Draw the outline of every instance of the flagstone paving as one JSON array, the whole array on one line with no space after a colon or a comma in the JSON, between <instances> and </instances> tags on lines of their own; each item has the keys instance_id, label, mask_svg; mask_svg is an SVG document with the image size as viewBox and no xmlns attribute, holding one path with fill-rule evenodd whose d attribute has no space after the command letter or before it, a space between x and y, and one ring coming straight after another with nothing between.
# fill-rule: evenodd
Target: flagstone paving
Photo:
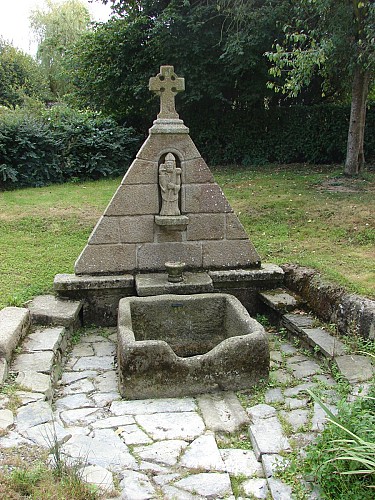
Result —
<instances>
[{"instance_id":1,"label":"flagstone paving","mask_svg":"<svg viewBox=\"0 0 375 500\"><path fill-rule=\"evenodd\" d=\"M107 329L107 337L96 334L84 335L68 356L63 373L55 391L52 407L47 400L45 384L41 384L41 393L20 391L22 405L13 413L5 409L7 397L0 398L0 420L6 433L0 439L0 449L24 444L40 446L49 450L54 442L59 442L62 456L70 463L80 463L82 478L101 487L105 498L118 498L136 500L159 498L171 499L258 498L289 499L292 495L290 487L275 477L275 465L296 445L302 450L324 427L325 415L318 405L311 402L306 390L319 386L326 402L333 411L338 398L335 388L336 383L328 371L314 360L274 333L269 334L272 352L271 385L263 390L263 396L252 397L257 391L244 391L240 396L243 407L233 393L173 399L123 401L118 393L115 361L116 335L114 330ZM39 387L28 380L27 387Z\"/></svg>"}]
</instances>

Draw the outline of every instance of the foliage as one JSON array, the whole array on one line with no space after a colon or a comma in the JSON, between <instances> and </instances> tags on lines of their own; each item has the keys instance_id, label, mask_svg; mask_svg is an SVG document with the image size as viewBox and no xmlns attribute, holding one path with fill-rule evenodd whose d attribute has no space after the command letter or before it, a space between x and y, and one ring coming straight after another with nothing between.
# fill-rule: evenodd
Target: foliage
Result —
<instances>
[{"instance_id":1,"label":"foliage","mask_svg":"<svg viewBox=\"0 0 375 500\"><path fill-rule=\"evenodd\" d=\"M67 93L71 88L69 78L65 70L63 62L67 53L80 36L88 29L90 21L90 15L86 6L79 0L66 0L63 2L55 3L50 0L46 0L46 8L41 10L39 9L34 10L30 16L31 26L36 35L38 42L38 46L37 57L49 81L50 88L55 98L61 97Z\"/></svg>"},{"instance_id":2,"label":"foliage","mask_svg":"<svg viewBox=\"0 0 375 500\"><path fill-rule=\"evenodd\" d=\"M339 412L337 416L333 415L329 410L314 394L309 391L311 396L319 403L328 415L329 423L316 442L310 446L307 455L307 462L305 466L314 476L324 493L324 498L331 499L347 499L349 494L351 499L360 500L372 499L375 485L375 387L373 383L369 396L359 398L351 404L343 403L339 407Z\"/></svg>"},{"instance_id":3,"label":"foliage","mask_svg":"<svg viewBox=\"0 0 375 500\"><path fill-rule=\"evenodd\" d=\"M118 175L124 171L134 153L137 140L132 129L119 126L111 119L87 112L78 112L64 106L56 106L48 110L30 113L22 109L0 113L0 189L4 189L25 186L37 186L70 180L96 179L102 176L111 176Z\"/></svg>"},{"instance_id":4,"label":"foliage","mask_svg":"<svg viewBox=\"0 0 375 500\"><path fill-rule=\"evenodd\" d=\"M13 108L17 106L22 105L30 99L46 100L49 95L47 82L39 66L31 56L25 54L0 38L0 106L11 107Z\"/></svg>"}]
</instances>

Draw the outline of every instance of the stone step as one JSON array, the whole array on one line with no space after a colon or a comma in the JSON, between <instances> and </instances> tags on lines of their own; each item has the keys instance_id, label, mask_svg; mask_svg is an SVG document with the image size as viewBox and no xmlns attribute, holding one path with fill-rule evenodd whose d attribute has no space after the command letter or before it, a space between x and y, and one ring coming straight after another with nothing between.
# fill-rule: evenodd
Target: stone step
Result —
<instances>
[{"instance_id":1,"label":"stone step","mask_svg":"<svg viewBox=\"0 0 375 500\"><path fill-rule=\"evenodd\" d=\"M283 289L278 288L276 289L260 292L259 293L259 297L261 301L274 311L281 314L286 312L291 311L299 307L300 299Z\"/></svg>"},{"instance_id":2,"label":"stone step","mask_svg":"<svg viewBox=\"0 0 375 500\"><path fill-rule=\"evenodd\" d=\"M220 392L220 393L204 394L197 397L197 401L207 428L216 432L228 432L226 433L236 432L244 426L249 423L249 418L234 392Z\"/></svg>"},{"instance_id":3,"label":"stone step","mask_svg":"<svg viewBox=\"0 0 375 500\"><path fill-rule=\"evenodd\" d=\"M26 308L12 307L6 307L0 311L0 359L5 359L9 363L13 352L20 340L25 336L29 329L30 325L30 313Z\"/></svg>"},{"instance_id":4,"label":"stone step","mask_svg":"<svg viewBox=\"0 0 375 500\"><path fill-rule=\"evenodd\" d=\"M325 358L332 359L337 356L341 356L346 353L344 344L336 337L332 336L329 332L322 328L313 328L314 320L310 315L286 314L281 317L281 325L291 332L291 333L299 338L305 345L313 350L315 354L322 356Z\"/></svg>"},{"instance_id":5,"label":"stone step","mask_svg":"<svg viewBox=\"0 0 375 500\"><path fill-rule=\"evenodd\" d=\"M58 298L52 295L46 295L42 296L37 296L27 304L27 306L30 312L32 324L37 325L51 325L64 326L72 333L73 331L81 326L81 312L83 304L83 301L74 301Z\"/></svg>"},{"instance_id":6,"label":"stone step","mask_svg":"<svg viewBox=\"0 0 375 500\"><path fill-rule=\"evenodd\" d=\"M371 361L370 357L356 354L347 354L335 358L335 362L342 376L346 378L350 384L355 384L361 382L365 382L372 379L375 373L375 368Z\"/></svg>"}]
</instances>

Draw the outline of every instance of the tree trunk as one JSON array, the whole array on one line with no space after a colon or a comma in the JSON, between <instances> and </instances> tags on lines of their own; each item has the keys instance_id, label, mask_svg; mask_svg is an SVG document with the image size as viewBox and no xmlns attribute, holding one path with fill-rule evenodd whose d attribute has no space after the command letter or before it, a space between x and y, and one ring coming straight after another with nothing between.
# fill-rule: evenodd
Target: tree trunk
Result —
<instances>
[{"instance_id":1,"label":"tree trunk","mask_svg":"<svg viewBox=\"0 0 375 500\"><path fill-rule=\"evenodd\" d=\"M350 118L347 146L347 153L344 174L348 176L355 176L360 172L364 164L364 137L366 110L366 106L369 83L369 72L364 72L358 67L355 71L352 86L352 98Z\"/></svg>"}]
</instances>

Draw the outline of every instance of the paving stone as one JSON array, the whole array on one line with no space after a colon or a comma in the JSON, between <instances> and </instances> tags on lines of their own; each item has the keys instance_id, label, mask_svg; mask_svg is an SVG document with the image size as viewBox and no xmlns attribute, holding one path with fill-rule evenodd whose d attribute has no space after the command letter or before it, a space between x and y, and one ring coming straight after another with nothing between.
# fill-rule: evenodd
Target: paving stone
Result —
<instances>
[{"instance_id":1,"label":"paving stone","mask_svg":"<svg viewBox=\"0 0 375 500\"><path fill-rule=\"evenodd\" d=\"M111 493L115 489L113 480L113 476L111 472L104 468L100 466L94 465L89 465L91 466L84 467L78 470L81 479L85 482L93 485L100 489L103 492Z\"/></svg>"},{"instance_id":2,"label":"paving stone","mask_svg":"<svg viewBox=\"0 0 375 500\"><path fill-rule=\"evenodd\" d=\"M133 471L123 471L123 478L120 483L120 487L122 490L121 498L124 500L145 500L155 498L156 494L155 490L151 483L146 474L141 473Z\"/></svg>"},{"instance_id":3,"label":"paving stone","mask_svg":"<svg viewBox=\"0 0 375 500\"><path fill-rule=\"evenodd\" d=\"M21 433L28 439L29 439L39 446L49 449L57 444L61 445L69 439L71 438L71 434L65 429L60 425L56 423L47 422L43 424L37 425L28 429L26 429Z\"/></svg>"},{"instance_id":4,"label":"paving stone","mask_svg":"<svg viewBox=\"0 0 375 500\"><path fill-rule=\"evenodd\" d=\"M261 460L266 478L272 477L279 468L284 468L288 466L288 460L284 457L278 454L263 454Z\"/></svg>"},{"instance_id":5,"label":"paving stone","mask_svg":"<svg viewBox=\"0 0 375 500\"><path fill-rule=\"evenodd\" d=\"M331 335L325 330L321 328L302 328L302 331L306 338L306 341L314 348L318 347L320 352L327 358L332 358L338 356L345 355L346 351L345 346L339 339Z\"/></svg>"},{"instance_id":6,"label":"paving stone","mask_svg":"<svg viewBox=\"0 0 375 500\"><path fill-rule=\"evenodd\" d=\"M6 409L6 408L10 401L9 397L3 394L0 394L0 409Z\"/></svg>"},{"instance_id":7,"label":"paving stone","mask_svg":"<svg viewBox=\"0 0 375 500\"><path fill-rule=\"evenodd\" d=\"M113 370L114 360L113 356L103 356L99 357L95 356L85 356L87 357L82 357L78 359L78 360L74 365L74 371L89 370Z\"/></svg>"},{"instance_id":8,"label":"paving stone","mask_svg":"<svg viewBox=\"0 0 375 500\"><path fill-rule=\"evenodd\" d=\"M312 326L314 322L314 318L308 315L300 314L285 314L282 318L282 323L289 329L300 334L301 328L305 327L308 328Z\"/></svg>"},{"instance_id":9,"label":"paving stone","mask_svg":"<svg viewBox=\"0 0 375 500\"><path fill-rule=\"evenodd\" d=\"M280 345L280 351L286 354L294 354L298 351L297 350L295 347L288 343L284 343Z\"/></svg>"},{"instance_id":10,"label":"paving stone","mask_svg":"<svg viewBox=\"0 0 375 500\"><path fill-rule=\"evenodd\" d=\"M310 432L306 433L299 433L293 434L290 439L296 447L300 450L304 448L313 441L316 437L315 433Z\"/></svg>"},{"instance_id":11,"label":"paving stone","mask_svg":"<svg viewBox=\"0 0 375 500\"><path fill-rule=\"evenodd\" d=\"M224 471L225 467L215 440L214 435L208 434L199 437L192 442L187 448L181 458L179 464L184 467L192 469L198 469L206 471Z\"/></svg>"},{"instance_id":12,"label":"paving stone","mask_svg":"<svg viewBox=\"0 0 375 500\"><path fill-rule=\"evenodd\" d=\"M277 417L271 417L269 418L256 420L254 424L250 425L250 437L256 457L259 461L262 454L277 453L281 451L290 451L290 445L287 438L284 434L280 423Z\"/></svg>"},{"instance_id":13,"label":"paving stone","mask_svg":"<svg viewBox=\"0 0 375 500\"><path fill-rule=\"evenodd\" d=\"M139 471L141 472L145 472L155 474L167 474L171 473L170 468L154 463L145 461L142 461L139 466Z\"/></svg>"},{"instance_id":14,"label":"paving stone","mask_svg":"<svg viewBox=\"0 0 375 500\"><path fill-rule=\"evenodd\" d=\"M249 415L253 422L262 419L273 417L277 415L277 412L275 408L269 405L265 404L258 404L247 408L247 412Z\"/></svg>"},{"instance_id":15,"label":"paving stone","mask_svg":"<svg viewBox=\"0 0 375 500\"><path fill-rule=\"evenodd\" d=\"M164 465L175 465L182 451L187 447L188 443L182 440L164 440L150 445L134 447L134 451L142 460L154 462Z\"/></svg>"},{"instance_id":16,"label":"paving stone","mask_svg":"<svg viewBox=\"0 0 375 500\"><path fill-rule=\"evenodd\" d=\"M91 424L92 429L113 428L117 428L123 426L130 425L135 423L133 416L129 416L125 415L126 416L110 417L99 420L96 421Z\"/></svg>"},{"instance_id":17,"label":"paving stone","mask_svg":"<svg viewBox=\"0 0 375 500\"><path fill-rule=\"evenodd\" d=\"M290 365L291 368L295 377L299 379L313 375L314 375L320 372L321 370L320 366L315 362L311 360L307 360L309 361L305 361L298 363L294 363Z\"/></svg>"},{"instance_id":18,"label":"paving stone","mask_svg":"<svg viewBox=\"0 0 375 500\"><path fill-rule=\"evenodd\" d=\"M236 395L232 392L221 392L221 393L201 395L197 397L198 405L202 413L202 416L207 428L216 432L234 432L248 423L249 419L245 411L239 401Z\"/></svg>"},{"instance_id":19,"label":"paving stone","mask_svg":"<svg viewBox=\"0 0 375 500\"><path fill-rule=\"evenodd\" d=\"M202 496L212 498L219 497L225 497L232 494L232 492L229 474L225 473L201 473L199 474L191 475L174 483L174 486Z\"/></svg>"},{"instance_id":20,"label":"paving stone","mask_svg":"<svg viewBox=\"0 0 375 500\"><path fill-rule=\"evenodd\" d=\"M278 363L282 363L283 361L283 359L281 353L278 351L270 351L270 359L275 362Z\"/></svg>"},{"instance_id":21,"label":"paving stone","mask_svg":"<svg viewBox=\"0 0 375 500\"><path fill-rule=\"evenodd\" d=\"M339 356L335 358L335 361L339 370L343 377L344 377L348 380L350 384L367 381L371 379L374 374L374 368L371 362L369 357L364 356L360 355L352 354L351 355Z\"/></svg>"},{"instance_id":22,"label":"paving stone","mask_svg":"<svg viewBox=\"0 0 375 500\"><path fill-rule=\"evenodd\" d=\"M167 398L163 399L151 399L145 400L123 401L117 401L113 403L110 408L111 412L115 415L120 415L131 414L135 415L139 414L144 415L156 413L161 413L184 412L195 411L197 408L195 401L191 398L175 398Z\"/></svg>"},{"instance_id":23,"label":"paving stone","mask_svg":"<svg viewBox=\"0 0 375 500\"><path fill-rule=\"evenodd\" d=\"M99 418L100 414L100 410L94 406L90 408L82 408L63 411L60 413L60 417L64 423L64 424L69 425L74 425L79 423L84 424L89 424L95 421Z\"/></svg>"},{"instance_id":24,"label":"paving stone","mask_svg":"<svg viewBox=\"0 0 375 500\"><path fill-rule=\"evenodd\" d=\"M51 351L55 352L62 346L63 340L66 348L66 332L64 327L55 327L53 328L47 328L42 330L38 330L33 333L29 334L25 340L22 345L22 351L24 352L47 351ZM62 349L65 350L63 345Z\"/></svg>"},{"instance_id":25,"label":"paving stone","mask_svg":"<svg viewBox=\"0 0 375 500\"><path fill-rule=\"evenodd\" d=\"M241 485L247 497L258 499L266 499L269 493L269 490L267 484L267 479L249 479L241 483Z\"/></svg>"},{"instance_id":26,"label":"paving stone","mask_svg":"<svg viewBox=\"0 0 375 500\"><path fill-rule=\"evenodd\" d=\"M62 391L63 395L68 395L80 393L84 394L88 394L94 391L95 387L92 381L86 378L84 378L77 380L77 381L65 386Z\"/></svg>"},{"instance_id":27,"label":"paving stone","mask_svg":"<svg viewBox=\"0 0 375 500\"><path fill-rule=\"evenodd\" d=\"M153 477L154 482L159 486L163 486L181 477L181 474L175 473L171 473L169 474L161 474Z\"/></svg>"},{"instance_id":28,"label":"paving stone","mask_svg":"<svg viewBox=\"0 0 375 500\"><path fill-rule=\"evenodd\" d=\"M122 430L121 431L121 437L125 443L125 444L129 445L133 445L148 444L153 442L147 435L147 434L140 429L136 424L128 425L119 427L118 431Z\"/></svg>"},{"instance_id":29,"label":"paving stone","mask_svg":"<svg viewBox=\"0 0 375 500\"><path fill-rule=\"evenodd\" d=\"M18 384L31 392L38 392L43 394L48 400L52 399L53 389L52 390L51 377L46 374L33 371L20 371L15 381Z\"/></svg>"},{"instance_id":30,"label":"paving stone","mask_svg":"<svg viewBox=\"0 0 375 500\"><path fill-rule=\"evenodd\" d=\"M287 411L282 411L281 410L280 415L285 418L288 423L292 426L293 432L297 432L299 429L307 424L309 415L309 410L299 409L293 409L295 410Z\"/></svg>"},{"instance_id":31,"label":"paving stone","mask_svg":"<svg viewBox=\"0 0 375 500\"><path fill-rule=\"evenodd\" d=\"M278 369L275 371L271 371L269 376L270 380L271 381L277 383L275 384L285 385L292 384L293 380L293 378L291 374L289 374L286 370L282 369Z\"/></svg>"},{"instance_id":32,"label":"paving stone","mask_svg":"<svg viewBox=\"0 0 375 500\"><path fill-rule=\"evenodd\" d=\"M17 447L22 445L29 446L34 446L34 443L20 435L18 432L13 431L9 431L4 437L0 437L0 449L16 448Z\"/></svg>"},{"instance_id":33,"label":"paving stone","mask_svg":"<svg viewBox=\"0 0 375 500\"><path fill-rule=\"evenodd\" d=\"M130 453L128 448L116 434L112 429L101 429L95 431L95 437L80 435L74 436L62 446L61 451L64 454L72 458L76 461L83 460L88 464L101 466L105 468L112 467L120 471L123 467L128 468L137 469L137 463Z\"/></svg>"},{"instance_id":34,"label":"paving stone","mask_svg":"<svg viewBox=\"0 0 375 500\"><path fill-rule=\"evenodd\" d=\"M53 418L52 411L50 406L47 402L43 401L37 401L23 406L17 410L17 417L16 421L18 430L22 430L27 429L36 425L42 424L47 422L51 422Z\"/></svg>"},{"instance_id":35,"label":"paving stone","mask_svg":"<svg viewBox=\"0 0 375 500\"><path fill-rule=\"evenodd\" d=\"M55 405L57 410L66 410L83 408L92 407L92 402L85 393L79 393L77 394L69 395L64 397L57 400Z\"/></svg>"},{"instance_id":36,"label":"paving stone","mask_svg":"<svg viewBox=\"0 0 375 500\"><path fill-rule=\"evenodd\" d=\"M300 354L296 354L288 358L287 359L287 365L293 364L294 363L298 363L304 361L309 361L309 359L307 356Z\"/></svg>"},{"instance_id":37,"label":"paving stone","mask_svg":"<svg viewBox=\"0 0 375 500\"><path fill-rule=\"evenodd\" d=\"M265 402L268 403L273 403L278 402L282 403L284 400L281 389L279 388L273 388L266 391L265 396Z\"/></svg>"},{"instance_id":38,"label":"paving stone","mask_svg":"<svg viewBox=\"0 0 375 500\"><path fill-rule=\"evenodd\" d=\"M300 408L306 408L306 407L308 403L308 399L304 398L303 399L293 398L285 398L285 402L284 400L285 405L288 409L292 410Z\"/></svg>"},{"instance_id":39,"label":"paving stone","mask_svg":"<svg viewBox=\"0 0 375 500\"><path fill-rule=\"evenodd\" d=\"M87 343L82 343L74 346L72 350L71 356L79 358L80 357L90 356L94 356L95 354L94 349L92 345Z\"/></svg>"},{"instance_id":40,"label":"paving stone","mask_svg":"<svg viewBox=\"0 0 375 500\"><path fill-rule=\"evenodd\" d=\"M7 360L5 358L1 358L0 361L0 386L5 382L8 376L9 369Z\"/></svg>"},{"instance_id":41,"label":"paving stone","mask_svg":"<svg viewBox=\"0 0 375 500\"><path fill-rule=\"evenodd\" d=\"M26 405L37 401L44 401L46 400L46 396L42 393L36 393L25 391L15 391L15 396L20 400L22 405Z\"/></svg>"},{"instance_id":42,"label":"paving stone","mask_svg":"<svg viewBox=\"0 0 375 500\"><path fill-rule=\"evenodd\" d=\"M262 301L272 309L278 312L285 312L293 310L297 307L298 303L295 297L285 291L281 289L273 289L275 290L260 292L259 295Z\"/></svg>"},{"instance_id":43,"label":"paving stone","mask_svg":"<svg viewBox=\"0 0 375 500\"><path fill-rule=\"evenodd\" d=\"M162 492L163 496L162 498L166 500L199 500L205 498L194 494L191 494L186 491L184 491L171 485L167 485L162 487Z\"/></svg>"},{"instance_id":44,"label":"paving stone","mask_svg":"<svg viewBox=\"0 0 375 500\"><path fill-rule=\"evenodd\" d=\"M184 439L191 440L203 433L205 427L202 419L196 412L182 412L178 413L157 413L150 415L136 415L135 418L137 422L154 440L171 439Z\"/></svg>"},{"instance_id":45,"label":"paving stone","mask_svg":"<svg viewBox=\"0 0 375 500\"><path fill-rule=\"evenodd\" d=\"M2 431L7 430L14 425L14 417L12 411L8 409L3 409L1 410L0 411L0 430Z\"/></svg>"},{"instance_id":46,"label":"paving stone","mask_svg":"<svg viewBox=\"0 0 375 500\"><path fill-rule=\"evenodd\" d=\"M300 384L294 387L288 388L284 390L284 395L288 397L293 397L297 396L301 393L306 393L306 389L311 389L316 386L316 383L310 382L305 382L307 383Z\"/></svg>"},{"instance_id":47,"label":"paving stone","mask_svg":"<svg viewBox=\"0 0 375 500\"><path fill-rule=\"evenodd\" d=\"M292 488L288 485L275 478L269 478L268 481L268 486L271 493L272 497L273 500L289 500L293 497L292 494Z\"/></svg>"},{"instance_id":48,"label":"paving stone","mask_svg":"<svg viewBox=\"0 0 375 500\"><path fill-rule=\"evenodd\" d=\"M92 394L91 397L94 401L96 405L100 407L104 407L109 406L112 402L121 398L120 394L117 390L117 392L106 393L102 393L100 392Z\"/></svg>"},{"instance_id":49,"label":"paving stone","mask_svg":"<svg viewBox=\"0 0 375 500\"><path fill-rule=\"evenodd\" d=\"M114 355L116 351L116 347L113 343L109 342L99 342L93 344L94 352L95 350L95 355L100 356L112 356Z\"/></svg>"},{"instance_id":50,"label":"paving stone","mask_svg":"<svg viewBox=\"0 0 375 500\"><path fill-rule=\"evenodd\" d=\"M98 371L88 370L87 371L73 372L65 372L62 374L61 381L62 384L70 384L74 382L85 378L90 379L95 379L98 375Z\"/></svg>"},{"instance_id":51,"label":"paving stone","mask_svg":"<svg viewBox=\"0 0 375 500\"><path fill-rule=\"evenodd\" d=\"M220 453L225 465L224 471L229 473L230 475L239 476L253 477L255 476L260 477L264 476L262 465L257 460L255 454L252 450L232 449L221 449Z\"/></svg>"},{"instance_id":52,"label":"paving stone","mask_svg":"<svg viewBox=\"0 0 375 500\"><path fill-rule=\"evenodd\" d=\"M12 370L16 372L25 371L30 371L46 373L51 373L54 365L55 359L55 353L52 351L38 351L40 352L19 354L15 359L12 364Z\"/></svg>"},{"instance_id":53,"label":"paving stone","mask_svg":"<svg viewBox=\"0 0 375 500\"><path fill-rule=\"evenodd\" d=\"M318 403L314 403L314 408L313 415L311 423L311 429L314 431L319 431L323 430L327 420L327 415ZM337 409L334 405L326 404L327 408L335 415L337 414Z\"/></svg>"},{"instance_id":54,"label":"paving stone","mask_svg":"<svg viewBox=\"0 0 375 500\"><path fill-rule=\"evenodd\" d=\"M6 307L0 310L0 358L5 358L8 363L12 356L13 351L17 346L21 338L24 337L27 332L30 325L30 316L29 312L26 308L10 307Z\"/></svg>"},{"instance_id":55,"label":"paving stone","mask_svg":"<svg viewBox=\"0 0 375 500\"><path fill-rule=\"evenodd\" d=\"M85 343L90 343L92 344L100 342L107 342L107 340L104 336L100 335L91 334L89 335L85 335L80 338L80 342Z\"/></svg>"},{"instance_id":56,"label":"paving stone","mask_svg":"<svg viewBox=\"0 0 375 500\"><path fill-rule=\"evenodd\" d=\"M118 380L116 372L113 369L102 374L97 376L94 381L95 386L99 391L104 392L114 392L118 391Z\"/></svg>"}]
</instances>

